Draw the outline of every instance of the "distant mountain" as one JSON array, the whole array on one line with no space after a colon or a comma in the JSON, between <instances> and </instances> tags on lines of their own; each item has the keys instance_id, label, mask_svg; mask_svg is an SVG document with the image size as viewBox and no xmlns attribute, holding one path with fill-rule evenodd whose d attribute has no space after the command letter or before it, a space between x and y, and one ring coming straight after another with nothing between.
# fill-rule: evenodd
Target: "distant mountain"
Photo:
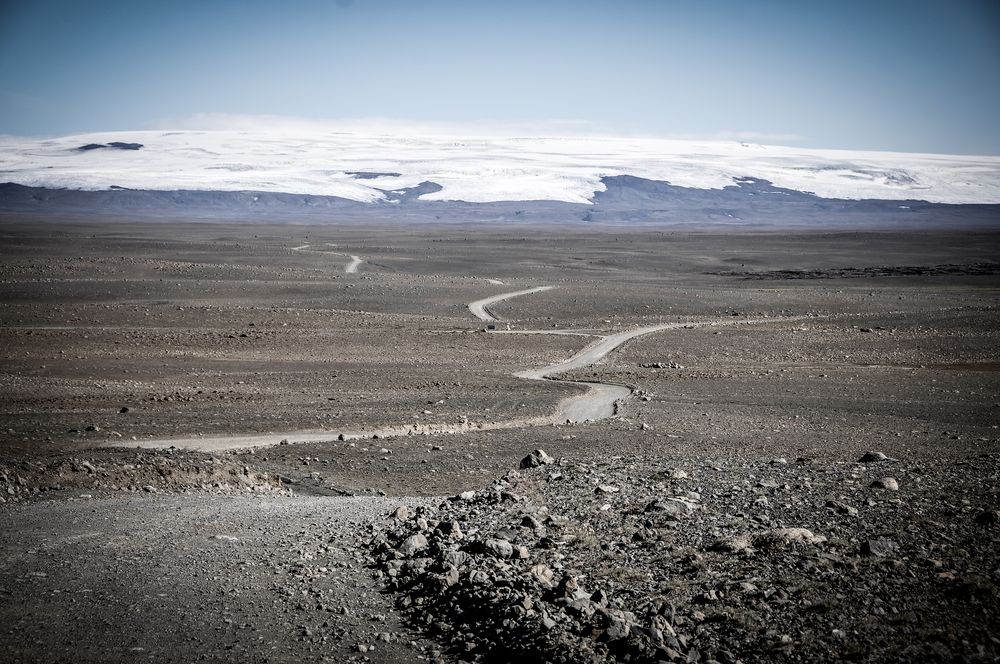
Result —
<instances>
[{"instance_id":1,"label":"distant mountain","mask_svg":"<svg viewBox=\"0 0 1000 664\"><path fill-rule=\"evenodd\" d=\"M812 150L733 143L614 138L510 138L410 137L324 132L310 134L186 131L97 134L42 140L0 137L0 200L0 210L17 213L87 215L96 213L135 216L320 221L357 219L561 221L599 223L703 223L766 226L883 226L940 224L982 227L1000 226L1000 158Z\"/></svg>"}]
</instances>

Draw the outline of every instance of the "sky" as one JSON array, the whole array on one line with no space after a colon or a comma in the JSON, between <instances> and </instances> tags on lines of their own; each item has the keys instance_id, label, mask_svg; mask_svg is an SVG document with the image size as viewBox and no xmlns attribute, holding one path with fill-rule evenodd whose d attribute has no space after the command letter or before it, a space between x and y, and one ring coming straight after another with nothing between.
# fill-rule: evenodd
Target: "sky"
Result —
<instances>
[{"instance_id":1,"label":"sky","mask_svg":"<svg viewBox=\"0 0 1000 664\"><path fill-rule=\"evenodd\" d=\"M285 116L315 120L380 118L545 131L731 139L809 147L1000 155L1000 3L995 0L783 2L764 0L326 0L105 1L0 0L0 133L27 136L191 126L208 116Z\"/></svg>"}]
</instances>

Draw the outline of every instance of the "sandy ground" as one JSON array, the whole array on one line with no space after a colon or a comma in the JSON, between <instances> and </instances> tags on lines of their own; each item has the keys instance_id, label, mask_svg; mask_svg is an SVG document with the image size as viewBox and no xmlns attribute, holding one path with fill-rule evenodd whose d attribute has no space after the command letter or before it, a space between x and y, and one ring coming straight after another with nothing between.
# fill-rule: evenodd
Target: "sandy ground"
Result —
<instances>
[{"instance_id":1,"label":"sandy ground","mask_svg":"<svg viewBox=\"0 0 1000 664\"><path fill-rule=\"evenodd\" d=\"M578 462L642 456L649 463L696 464L739 458L732 482L778 456L844 463L875 447L918 468L981 459L944 490L980 511L1000 508L994 493L1000 404L1000 279L981 264L995 262L1000 236L988 233L719 234L649 230L439 226L415 228L51 224L43 228L8 220L1 228L0 492L3 526L0 596L7 611L0 649L10 661L91 661L226 659L234 648L251 661L361 657L394 662L434 656L423 632L383 596L366 565L371 530L398 503L485 487L537 447ZM295 431L311 438L265 449L214 452L233 471L278 477L291 496L189 478L215 465L211 454L191 459L183 485L174 470L137 477L152 459L173 469L171 451L150 451L137 463L133 446L145 441L255 435L272 442ZM587 388L570 381L599 382L632 392L608 420L576 425L465 430L461 422L542 421ZM555 288L487 304L506 330L486 334L468 304L540 285ZM364 441L339 434L409 426L418 434ZM607 356L566 364L604 343L597 336L621 341ZM810 278L746 278L776 270L810 270ZM914 274L898 267L960 265L941 274ZM524 371L560 372L563 381L519 379ZM339 622L338 606L347 606L357 625ZM301 550L327 537L327 552ZM462 434L419 435L452 426ZM659 331L625 339L640 327Z\"/></svg>"}]
</instances>

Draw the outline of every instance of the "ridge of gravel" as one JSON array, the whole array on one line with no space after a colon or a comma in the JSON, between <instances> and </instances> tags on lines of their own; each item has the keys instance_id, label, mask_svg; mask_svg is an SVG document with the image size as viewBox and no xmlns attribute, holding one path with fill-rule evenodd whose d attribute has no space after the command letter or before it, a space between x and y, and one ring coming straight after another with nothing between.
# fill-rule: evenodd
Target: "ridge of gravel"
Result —
<instances>
[{"instance_id":1,"label":"ridge of gravel","mask_svg":"<svg viewBox=\"0 0 1000 664\"><path fill-rule=\"evenodd\" d=\"M51 453L47 456L27 455L0 456L0 504L50 499L89 499L127 493L177 493L208 492L219 494L290 494L281 475L258 470L249 465L202 453L179 450L84 450L74 453Z\"/></svg>"}]
</instances>

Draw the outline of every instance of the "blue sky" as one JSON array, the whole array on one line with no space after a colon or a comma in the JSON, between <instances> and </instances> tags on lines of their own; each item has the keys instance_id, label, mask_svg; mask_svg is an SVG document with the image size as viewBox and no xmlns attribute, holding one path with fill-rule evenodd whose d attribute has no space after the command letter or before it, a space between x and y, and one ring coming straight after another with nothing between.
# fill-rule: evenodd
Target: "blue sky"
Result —
<instances>
[{"instance_id":1,"label":"blue sky","mask_svg":"<svg viewBox=\"0 0 1000 664\"><path fill-rule=\"evenodd\" d=\"M284 115L316 119L381 117L440 122L574 126L597 132L732 138L819 147L986 154L1000 154L1000 4L994 0L827 2L672 0L477 1L353 0L263 2L256 0L197 2L0 0L0 134L42 135L169 126L197 114Z\"/></svg>"}]
</instances>

